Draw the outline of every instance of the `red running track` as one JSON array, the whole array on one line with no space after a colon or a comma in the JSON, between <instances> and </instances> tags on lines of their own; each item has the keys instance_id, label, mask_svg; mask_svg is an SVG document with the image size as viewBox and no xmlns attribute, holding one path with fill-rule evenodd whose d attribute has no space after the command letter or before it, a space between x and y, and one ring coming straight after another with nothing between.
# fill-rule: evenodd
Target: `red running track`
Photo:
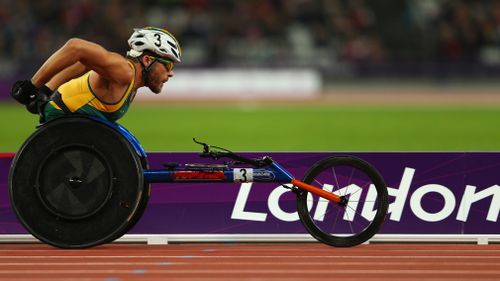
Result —
<instances>
[{"instance_id":1,"label":"red running track","mask_svg":"<svg viewBox=\"0 0 500 281\"><path fill-rule=\"evenodd\" d=\"M176 244L164 245L124 244L111 244L84 250L63 250L40 244L0 244L0 280L95 280L108 281L137 280L215 280L219 281L232 280L394 280L500 280L500 245L430 244L385 244L363 245L352 248L335 248L316 243L298 244L246 244L229 243L225 244Z\"/></svg>"}]
</instances>

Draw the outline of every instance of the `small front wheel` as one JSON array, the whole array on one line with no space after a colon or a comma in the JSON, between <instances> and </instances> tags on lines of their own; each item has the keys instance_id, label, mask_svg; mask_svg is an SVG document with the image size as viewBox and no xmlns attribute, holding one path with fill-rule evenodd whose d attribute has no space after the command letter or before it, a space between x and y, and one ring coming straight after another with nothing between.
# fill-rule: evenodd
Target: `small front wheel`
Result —
<instances>
[{"instance_id":1,"label":"small front wheel","mask_svg":"<svg viewBox=\"0 0 500 281\"><path fill-rule=\"evenodd\" d=\"M370 164L359 158L352 156L335 156L323 159L313 165L305 174L303 182L319 187L344 198L343 202L338 203L332 202L301 189L297 190L297 206L299 216L303 224L310 234L318 240L329 245L339 247L350 247L363 243L376 234L384 221L388 208L388 195L386 186L380 174Z\"/></svg>"}]
</instances>

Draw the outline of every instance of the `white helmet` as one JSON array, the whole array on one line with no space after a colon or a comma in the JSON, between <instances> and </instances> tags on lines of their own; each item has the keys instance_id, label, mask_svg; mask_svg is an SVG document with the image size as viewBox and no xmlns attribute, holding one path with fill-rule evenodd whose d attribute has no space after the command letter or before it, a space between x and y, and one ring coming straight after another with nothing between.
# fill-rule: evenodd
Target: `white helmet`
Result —
<instances>
[{"instance_id":1,"label":"white helmet","mask_svg":"<svg viewBox=\"0 0 500 281\"><path fill-rule=\"evenodd\" d=\"M128 40L128 43L131 49L126 55L133 57L138 57L142 55L144 50L148 50L158 55L169 59L177 63L181 62L181 56L182 52L179 43L171 33L164 29L152 27L144 27L146 28L134 29L134 32Z\"/></svg>"}]
</instances>

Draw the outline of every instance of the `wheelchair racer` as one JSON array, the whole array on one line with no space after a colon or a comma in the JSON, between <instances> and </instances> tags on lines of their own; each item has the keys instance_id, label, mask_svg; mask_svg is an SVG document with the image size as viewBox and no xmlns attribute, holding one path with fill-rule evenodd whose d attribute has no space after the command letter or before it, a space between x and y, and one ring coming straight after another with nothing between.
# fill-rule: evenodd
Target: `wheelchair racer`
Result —
<instances>
[{"instance_id":1,"label":"wheelchair racer","mask_svg":"<svg viewBox=\"0 0 500 281\"><path fill-rule=\"evenodd\" d=\"M161 92L164 83L174 76L174 64L181 62L181 48L175 37L165 29L148 27L136 29L128 40L130 48L125 58L119 54L108 51L100 45L81 39L73 38L48 58L30 80L17 81L12 87L11 96L19 102L25 105L29 112L41 115L41 122L46 122L71 113L93 115L109 121L114 122L125 114L134 98L138 88L147 87L153 92L157 94Z\"/></svg>"}]
</instances>

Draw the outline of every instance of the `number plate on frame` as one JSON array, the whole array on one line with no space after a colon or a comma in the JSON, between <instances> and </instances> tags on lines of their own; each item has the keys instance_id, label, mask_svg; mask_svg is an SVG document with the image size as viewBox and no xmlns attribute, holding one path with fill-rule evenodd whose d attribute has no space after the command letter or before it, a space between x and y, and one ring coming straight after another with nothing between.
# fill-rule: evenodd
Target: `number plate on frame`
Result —
<instances>
[{"instance_id":1,"label":"number plate on frame","mask_svg":"<svg viewBox=\"0 0 500 281\"><path fill-rule=\"evenodd\" d=\"M240 168L236 168L238 169L233 169L233 174L234 182L271 182L275 180L276 176L272 171L265 169Z\"/></svg>"},{"instance_id":2,"label":"number plate on frame","mask_svg":"<svg viewBox=\"0 0 500 281\"><path fill-rule=\"evenodd\" d=\"M253 170L255 169L249 168L236 168L238 169L233 169L234 178L234 182L252 182L253 180Z\"/></svg>"}]
</instances>

